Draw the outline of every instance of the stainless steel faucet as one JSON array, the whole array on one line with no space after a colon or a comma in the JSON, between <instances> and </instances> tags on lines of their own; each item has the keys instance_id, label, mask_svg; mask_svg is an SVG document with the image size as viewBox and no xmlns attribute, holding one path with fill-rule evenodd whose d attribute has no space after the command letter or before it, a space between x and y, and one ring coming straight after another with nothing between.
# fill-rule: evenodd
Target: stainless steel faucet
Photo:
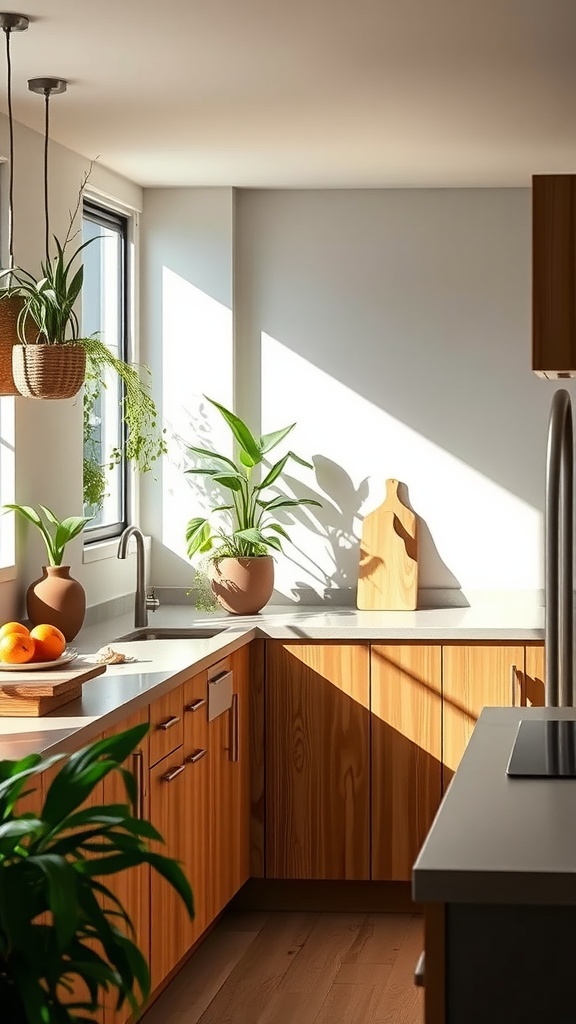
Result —
<instances>
[{"instance_id":1,"label":"stainless steel faucet","mask_svg":"<svg viewBox=\"0 0 576 1024\"><path fill-rule=\"evenodd\" d=\"M545 677L546 706L573 706L573 432L570 394L565 390L557 390L553 397L549 422L546 475L545 540L545 647L546 657Z\"/></svg>"},{"instance_id":2,"label":"stainless steel faucet","mask_svg":"<svg viewBox=\"0 0 576 1024\"><path fill-rule=\"evenodd\" d=\"M148 625L148 611L159 607L159 602L154 593L154 588L146 588L145 554L144 539L143 533L139 527L132 525L126 528L121 535L118 548L117 557L122 559L126 558L130 539L133 535L136 543L137 567L137 573L134 612L134 628L140 628Z\"/></svg>"}]
</instances>

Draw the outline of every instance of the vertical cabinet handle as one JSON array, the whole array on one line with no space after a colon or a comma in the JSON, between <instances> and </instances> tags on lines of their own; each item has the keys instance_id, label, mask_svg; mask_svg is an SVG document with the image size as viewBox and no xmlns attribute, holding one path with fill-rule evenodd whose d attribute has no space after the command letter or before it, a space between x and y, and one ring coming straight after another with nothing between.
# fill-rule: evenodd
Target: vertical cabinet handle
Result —
<instances>
[{"instance_id":1,"label":"vertical cabinet handle","mask_svg":"<svg viewBox=\"0 0 576 1024\"><path fill-rule=\"evenodd\" d=\"M132 754L133 773L136 785L136 794L134 804L134 812L137 819L144 819L144 772L143 751L137 751Z\"/></svg>"},{"instance_id":2,"label":"vertical cabinet handle","mask_svg":"<svg viewBox=\"0 0 576 1024\"><path fill-rule=\"evenodd\" d=\"M511 696L511 705L513 708L516 704L517 671L516 665L512 664L510 667L510 674Z\"/></svg>"},{"instance_id":3,"label":"vertical cabinet handle","mask_svg":"<svg viewBox=\"0 0 576 1024\"><path fill-rule=\"evenodd\" d=\"M239 702L237 693L233 693L230 711L231 717L230 722L231 730L229 758L231 762L237 762L239 758Z\"/></svg>"}]
</instances>

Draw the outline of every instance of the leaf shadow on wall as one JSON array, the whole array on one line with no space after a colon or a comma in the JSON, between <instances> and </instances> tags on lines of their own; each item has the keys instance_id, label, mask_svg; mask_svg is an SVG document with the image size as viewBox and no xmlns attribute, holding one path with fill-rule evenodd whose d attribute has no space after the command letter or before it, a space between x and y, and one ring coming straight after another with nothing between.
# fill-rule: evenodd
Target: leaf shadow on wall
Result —
<instances>
[{"instance_id":1,"label":"leaf shadow on wall","mask_svg":"<svg viewBox=\"0 0 576 1024\"><path fill-rule=\"evenodd\" d=\"M312 459L316 475L317 489L309 488L299 480L284 472L282 481L301 498L314 498L322 502L322 508L304 506L292 511L292 520L286 516L280 521L288 528L293 519L324 539L333 567L332 571L327 571L311 558L304 548L297 547L298 557L285 548L285 556L309 577L313 577L318 582L318 591L313 590L309 582L297 578L291 592L292 598L302 604L333 601L337 604L355 605L360 557L360 540L361 526L364 516L362 508L369 495L369 478L364 478L357 487L342 466L323 455L314 455ZM425 589L441 580L442 588L451 589L451 605L468 606L468 602L460 590L460 582L441 558L426 522L411 505L406 485L401 484L400 493L402 500L418 515L419 561L424 563L426 571L420 575L418 607L432 607L432 602L426 598Z\"/></svg>"}]
</instances>

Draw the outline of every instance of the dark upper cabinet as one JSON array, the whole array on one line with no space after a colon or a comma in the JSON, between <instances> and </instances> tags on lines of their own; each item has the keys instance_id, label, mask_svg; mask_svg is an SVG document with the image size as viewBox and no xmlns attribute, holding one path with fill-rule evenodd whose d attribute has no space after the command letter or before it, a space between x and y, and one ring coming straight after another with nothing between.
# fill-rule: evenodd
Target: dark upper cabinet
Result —
<instances>
[{"instance_id":1,"label":"dark upper cabinet","mask_svg":"<svg viewBox=\"0 0 576 1024\"><path fill-rule=\"evenodd\" d=\"M532 178L532 313L533 355L532 368L537 375L549 379L558 379L576 376L576 175L537 175Z\"/></svg>"}]
</instances>

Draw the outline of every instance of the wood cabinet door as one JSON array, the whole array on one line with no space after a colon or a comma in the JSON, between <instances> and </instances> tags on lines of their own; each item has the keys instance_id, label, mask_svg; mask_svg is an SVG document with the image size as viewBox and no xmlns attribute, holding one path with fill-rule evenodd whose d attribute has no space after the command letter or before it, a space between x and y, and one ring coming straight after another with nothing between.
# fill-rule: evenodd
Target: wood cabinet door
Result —
<instances>
[{"instance_id":1,"label":"wood cabinet door","mask_svg":"<svg viewBox=\"0 0 576 1024\"><path fill-rule=\"evenodd\" d=\"M378 880L410 880L413 864L427 834L441 800L441 646L406 645L372 645L371 654L372 877Z\"/></svg>"},{"instance_id":2,"label":"wood cabinet door","mask_svg":"<svg viewBox=\"0 0 576 1024\"><path fill-rule=\"evenodd\" d=\"M485 706L509 706L521 703L521 681L524 671L524 646L492 645L475 644L471 645L443 645L443 784L445 788L456 770L480 713Z\"/></svg>"},{"instance_id":3,"label":"wood cabinet door","mask_svg":"<svg viewBox=\"0 0 576 1024\"><path fill-rule=\"evenodd\" d=\"M545 661L544 644L536 646L527 646L525 650L525 670L522 689L522 704L529 707L534 706L541 707L545 706Z\"/></svg>"},{"instance_id":4,"label":"wood cabinet door","mask_svg":"<svg viewBox=\"0 0 576 1024\"><path fill-rule=\"evenodd\" d=\"M215 917L225 906L249 877L250 779L249 736L249 651L247 646L239 650L210 670L208 676L230 669L233 674L233 707L209 723L209 746L211 762L211 775L210 872L211 918Z\"/></svg>"},{"instance_id":5,"label":"wood cabinet door","mask_svg":"<svg viewBox=\"0 0 576 1024\"><path fill-rule=\"evenodd\" d=\"M164 838L164 844L158 851L184 863L186 857L189 831L193 824L186 810L188 775L189 768L184 761L183 747L150 769L149 778L150 820ZM150 886L151 938L150 962L152 989L157 988L185 954L189 947L190 923L187 911L180 898L170 885L156 872L152 872Z\"/></svg>"},{"instance_id":6,"label":"wood cabinet door","mask_svg":"<svg viewBox=\"0 0 576 1024\"><path fill-rule=\"evenodd\" d=\"M134 934L118 921L117 926L128 932L140 949L148 963L150 959L150 869L147 864L135 869L130 869L106 877L103 882L120 902L128 914L134 928ZM133 813L138 817L149 818L148 776L149 772L149 738L146 734L137 750L131 754L123 766L134 773L137 789L137 796ZM123 780L118 772L112 772L103 779L105 804L127 803L127 796ZM111 992L105 998L105 1024L124 1024L131 1016L130 1005L126 1001L120 1010L115 1010L116 1000ZM148 707L141 712L137 712L105 732L105 738L119 733L148 721Z\"/></svg>"},{"instance_id":7,"label":"wood cabinet door","mask_svg":"<svg viewBox=\"0 0 576 1024\"><path fill-rule=\"evenodd\" d=\"M332 879L370 879L370 759L369 650L367 645L339 644L288 644L278 641L267 641L266 648L265 744L266 748L266 876L271 878Z\"/></svg>"},{"instance_id":8,"label":"wood cabinet door","mask_svg":"<svg viewBox=\"0 0 576 1024\"><path fill-rule=\"evenodd\" d=\"M576 253L576 176L567 174L554 175L535 175L532 180L532 304L533 370L540 376L553 379L576 371L576 280L574 272Z\"/></svg>"},{"instance_id":9,"label":"wood cabinet door","mask_svg":"<svg viewBox=\"0 0 576 1024\"><path fill-rule=\"evenodd\" d=\"M184 684L184 760L186 764L185 783L185 806L181 809L188 823L183 854L183 868L192 887L194 899L195 915L189 927L189 945L193 944L202 934L212 919L212 912L209 881L213 868L210 852L210 806L213 796L211 781L212 753L210 749L207 713L207 674L204 670Z\"/></svg>"}]
</instances>

